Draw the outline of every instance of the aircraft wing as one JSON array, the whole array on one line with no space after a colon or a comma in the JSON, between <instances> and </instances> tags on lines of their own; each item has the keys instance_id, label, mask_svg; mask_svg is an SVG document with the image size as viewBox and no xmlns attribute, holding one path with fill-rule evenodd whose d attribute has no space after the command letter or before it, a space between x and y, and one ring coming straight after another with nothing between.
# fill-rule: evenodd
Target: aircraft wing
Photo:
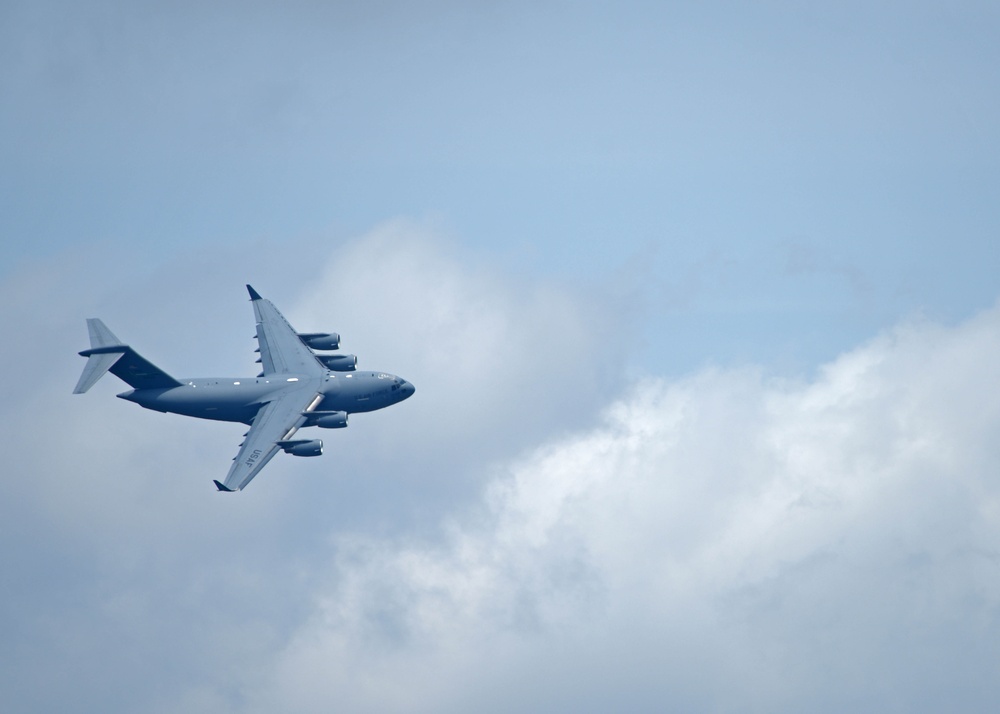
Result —
<instances>
[{"instance_id":1,"label":"aircraft wing","mask_svg":"<svg viewBox=\"0 0 1000 714\"><path fill-rule=\"evenodd\" d=\"M323 397L307 384L299 389L290 389L273 400L264 404L258 411L224 482L214 482L221 491L237 491L245 487L282 447L278 442L289 439L306 420L308 412L314 410Z\"/></svg>"},{"instance_id":2,"label":"aircraft wing","mask_svg":"<svg viewBox=\"0 0 1000 714\"><path fill-rule=\"evenodd\" d=\"M247 285L254 309L257 325L257 337L264 375L279 373L292 373L314 375L325 375L326 368L309 347L305 345L284 317L271 302L261 297L251 286Z\"/></svg>"}]
</instances>

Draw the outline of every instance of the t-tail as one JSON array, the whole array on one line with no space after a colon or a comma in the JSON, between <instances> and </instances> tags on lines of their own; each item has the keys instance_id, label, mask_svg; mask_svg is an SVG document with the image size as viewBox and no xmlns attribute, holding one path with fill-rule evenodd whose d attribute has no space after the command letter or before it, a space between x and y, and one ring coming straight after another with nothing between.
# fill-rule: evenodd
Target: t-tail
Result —
<instances>
[{"instance_id":1,"label":"t-tail","mask_svg":"<svg viewBox=\"0 0 1000 714\"><path fill-rule=\"evenodd\" d=\"M100 319L90 318L87 322L91 345L91 348L78 353L88 359L73 394L85 393L105 374L109 371L136 389L152 389L178 387L181 383L142 357L130 347L119 340Z\"/></svg>"}]
</instances>

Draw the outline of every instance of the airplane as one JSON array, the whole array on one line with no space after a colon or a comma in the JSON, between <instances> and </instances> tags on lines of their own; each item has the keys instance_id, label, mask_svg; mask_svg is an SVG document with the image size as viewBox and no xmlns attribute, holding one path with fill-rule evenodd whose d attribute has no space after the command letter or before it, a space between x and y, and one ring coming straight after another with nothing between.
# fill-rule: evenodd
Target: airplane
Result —
<instances>
[{"instance_id":1,"label":"airplane","mask_svg":"<svg viewBox=\"0 0 1000 714\"><path fill-rule=\"evenodd\" d=\"M278 451L302 457L319 456L324 445L321 439L294 439L296 433L301 427L346 428L349 414L375 411L401 402L414 394L415 386L400 377L382 372L357 372L357 357L348 354L322 355L314 351L338 351L341 337L335 333L297 333L273 304L247 285L256 320L256 336L262 371L253 378L200 378L176 379L148 361L114 335L99 318L87 319L91 348L78 353L88 359L73 394L86 393L108 370L133 388L116 396L151 410L213 420L245 423L250 426L224 482L213 481L219 492L235 492L244 489Z\"/></svg>"}]
</instances>

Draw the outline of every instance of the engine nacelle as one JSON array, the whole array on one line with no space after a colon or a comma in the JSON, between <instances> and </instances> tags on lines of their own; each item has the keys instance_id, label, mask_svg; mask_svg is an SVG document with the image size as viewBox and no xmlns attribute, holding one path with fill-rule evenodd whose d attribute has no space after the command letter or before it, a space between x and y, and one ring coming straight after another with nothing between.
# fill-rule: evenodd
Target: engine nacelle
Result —
<instances>
[{"instance_id":1,"label":"engine nacelle","mask_svg":"<svg viewBox=\"0 0 1000 714\"><path fill-rule=\"evenodd\" d=\"M286 440L276 442L285 452L292 455L305 457L318 456L322 454L323 442L317 439L315 440Z\"/></svg>"},{"instance_id":2,"label":"engine nacelle","mask_svg":"<svg viewBox=\"0 0 1000 714\"><path fill-rule=\"evenodd\" d=\"M313 412L313 417L310 425L316 426L322 428L344 428L348 426L348 413L343 411L332 411L328 412Z\"/></svg>"},{"instance_id":3,"label":"engine nacelle","mask_svg":"<svg viewBox=\"0 0 1000 714\"><path fill-rule=\"evenodd\" d=\"M343 354L339 355L317 355L318 359L324 363L329 370L341 372L355 371L357 363L357 357L352 354Z\"/></svg>"},{"instance_id":4,"label":"engine nacelle","mask_svg":"<svg viewBox=\"0 0 1000 714\"><path fill-rule=\"evenodd\" d=\"M339 334L335 333L297 333L299 338L308 346L313 349L322 350L335 350L339 348L340 338Z\"/></svg>"}]
</instances>

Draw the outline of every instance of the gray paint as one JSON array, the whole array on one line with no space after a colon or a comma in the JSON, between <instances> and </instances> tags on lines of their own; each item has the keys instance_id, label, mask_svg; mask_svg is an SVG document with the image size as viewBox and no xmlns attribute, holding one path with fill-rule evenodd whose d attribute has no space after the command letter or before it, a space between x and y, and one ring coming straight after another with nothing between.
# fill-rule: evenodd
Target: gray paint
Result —
<instances>
[{"instance_id":1,"label":"gray paint","mask_svg":"<svg viewBox=\"0 0 1000 714\"><path fill-rule=\"evenodd\" d=\"M321 333L297 333L274 305L248 285L257 323L257 337L263 370L257 377L232 377L175 379L124 344L98 319L87 319L92 348L79 353L89 359L73 393L84 393L109 370L134 388L116 396L152 410L206 419L247 423L251 426L224 482L215 481L219 491L235 491L244 488L280 449L301 456L320 455L323 442L291 438L300 427L343 428L349 414L375 411L403 401L415 392L413 385L398 376L383 372L332 371L308 344L325 345L336 350L340 335Z\"/></svg>"}]
</instances>

